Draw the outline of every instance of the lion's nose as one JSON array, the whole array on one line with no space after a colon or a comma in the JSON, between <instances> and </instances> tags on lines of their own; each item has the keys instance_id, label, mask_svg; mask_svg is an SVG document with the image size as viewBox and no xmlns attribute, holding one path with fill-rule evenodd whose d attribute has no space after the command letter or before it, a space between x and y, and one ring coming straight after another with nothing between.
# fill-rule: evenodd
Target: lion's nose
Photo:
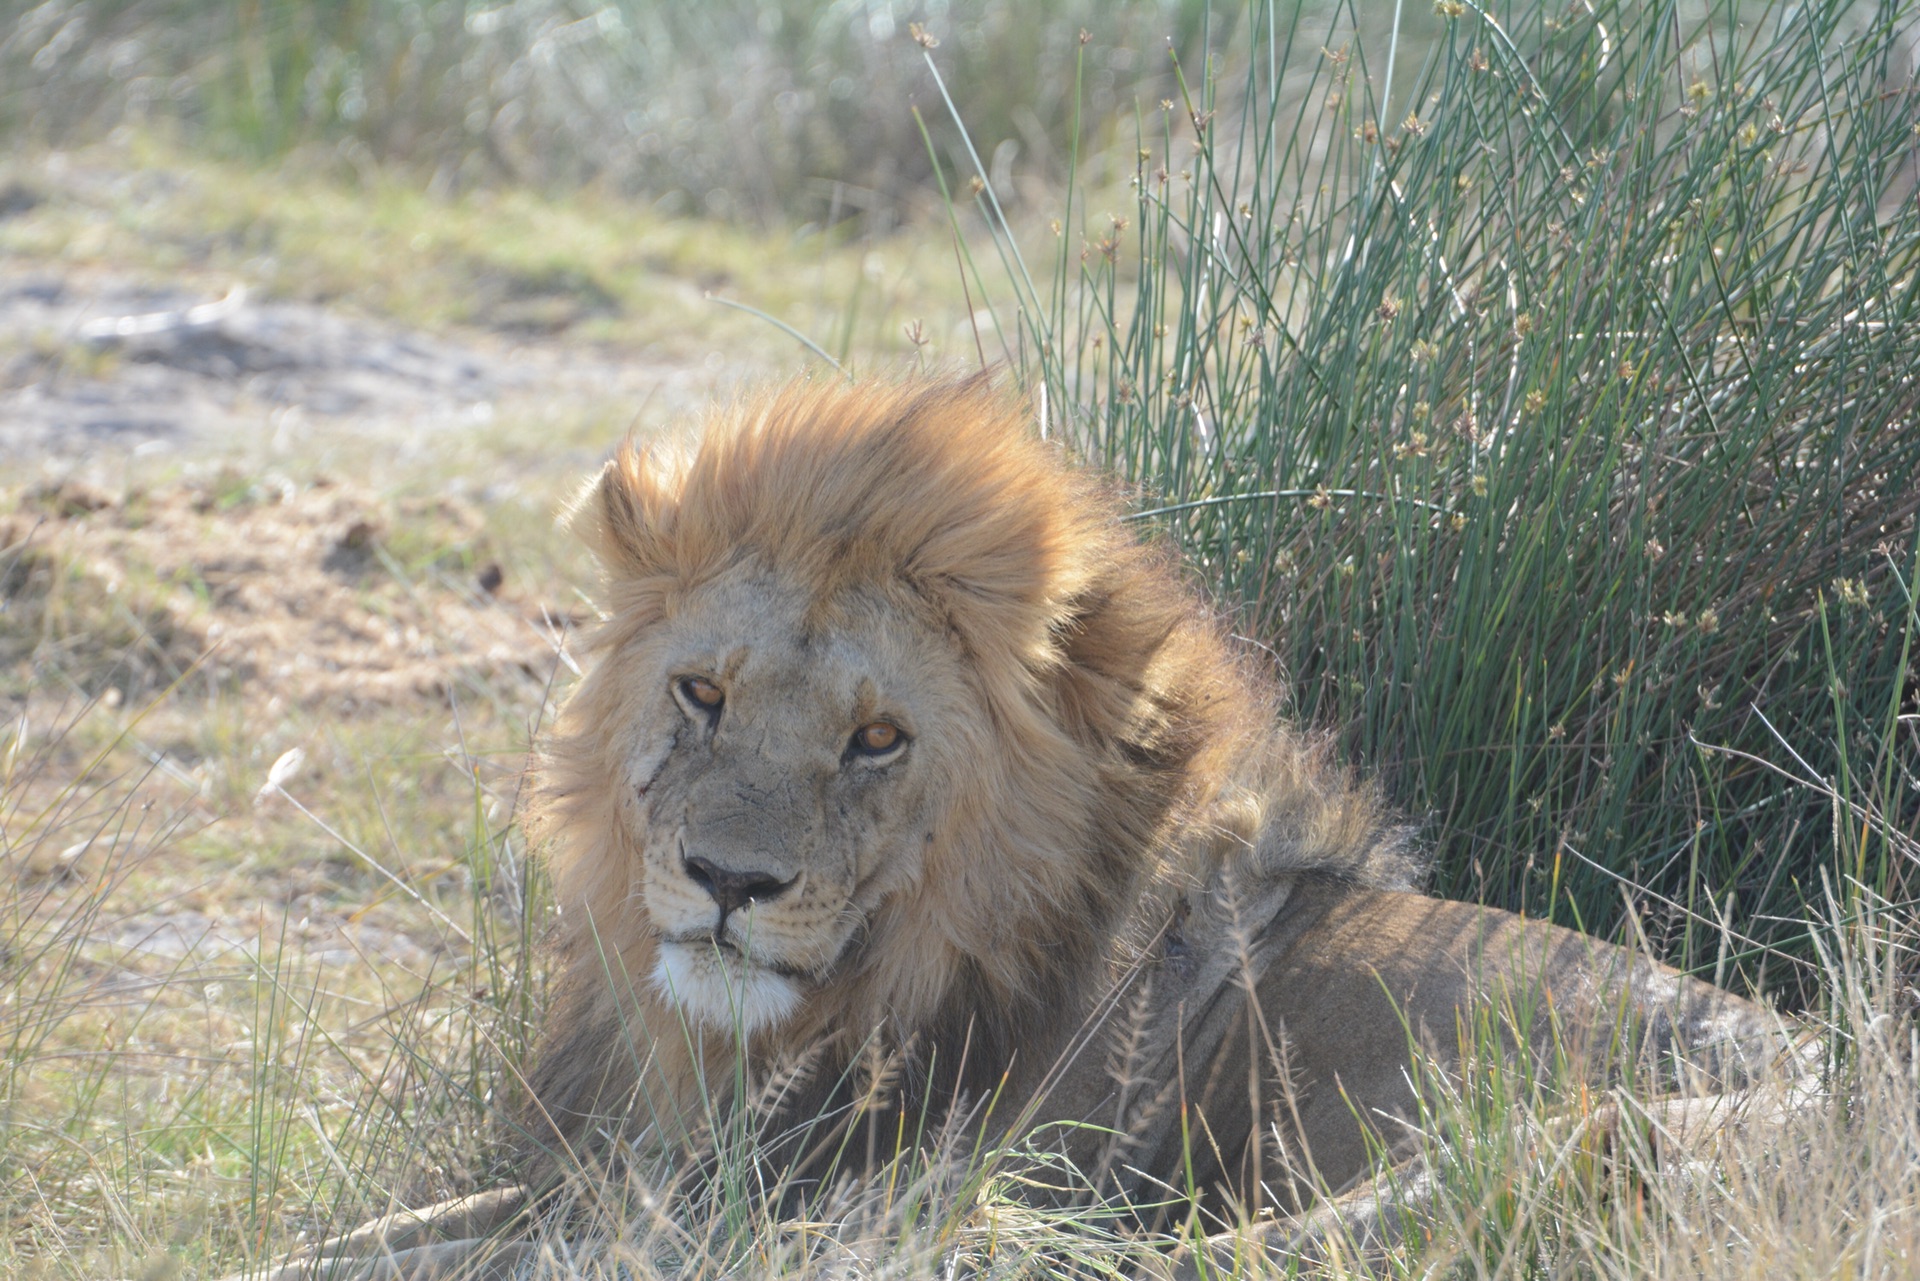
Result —
<instances>
[{"instance_id":1,"label":"lion's nose","mask_svg":"<svg viewBox=\"0 0 1920 1281\"><path fill-rule=\"evenodd\" d=\"M708 893L720 907L723 921L727 915L753 901L765 901L777 897L793 885L797 877L785 880L760 871L738 871L722 868L703 858L688 855L684 860L683 865L688 877Z\"/></svg>"}]
</instances>

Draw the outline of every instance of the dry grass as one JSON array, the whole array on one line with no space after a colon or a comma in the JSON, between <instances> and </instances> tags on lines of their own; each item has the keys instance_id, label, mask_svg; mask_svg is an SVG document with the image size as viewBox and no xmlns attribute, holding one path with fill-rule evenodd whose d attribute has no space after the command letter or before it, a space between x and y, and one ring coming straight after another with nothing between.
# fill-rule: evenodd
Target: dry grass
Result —
<instances>
[{"instance_id":1,"label":"dry grass","mask_svg":"<svg viewBox=\"0 0 1920 1281\"><path fill-rule=\"evenodd\" d=\"M953 10L735 0L690 7L675 0L640 0L609 9L571 0L526 0L484 9L436 8L419 0L366 0L343 9L281 3L238 9L186 0L49 0L0 19L0 133L9 143L75 146L130 126L169 131L194 152L272 161L302 151L359 167L404 166L443 189L509 185L561 190L598 182L675 209L775 225L790 219L853 220L884 227L932 195L928 152L905 104L930 97L919 40L933 44L976 103L999 174L1032 183L1043 198L1062 165L1068 127L1103 136L1130 116L1135 96L1153 101L1171 89L1168 47L1193 60L1227 45L1236 24L1230 9L1169 0L984 0ZM1084 94L1056 73L1082 47L1100 72ZM956 146L952 129L934 123L942 150Z\"/></svg>"},{"instance_id":2,"label":"dry grass","mask_svg":"<svg viewBox=\"0 0 1920 1281\"><path fill-rule=\"evenodd\" d=\"M613 352L629 363L674 366L727 365L730 376L794 368L808 353L761 320L714 303L715 296L752 306L816 338L836 360L865 362L962 358L974 350L970 317L945 238L861 236L846 230L757 234L709 222L663 216L591 187L559 200L521 189L435 196L399 176L347 166L326 152L302 153L264 169L221 163L143 133L69 152L22 152L0 162L0 186L13 204L0 219L0 266L56 271L71 281L111 272L177 285L198 283L215 299L238 282L264 298L316 302L512 347L563 337L576 348ZM82 359L83 353L46 334L39 355ZM917 320L922 342L906 335Z\"/></svg>"},{"instance_id":3,"label":"dry grass","mask_svg":"<svg viewBox=\"0 0 1920 1281\"><path fill-rule=\"evenodd\" d=\"M279 494L180 484L111 503L71 486L29 495L8 520L4 694L11 713L0 748L0 847L11 892L0 901L5 1193L12 1268L43 1257L89 1274L137 1272L142 1259L279 1245L392 1189L407 1196L468 1186L488 1169L484 1090L513 1052L495 1039L525 1011L527 959L524 863L508 829L528 736L558 664L549 612L514 582L484 591L475 575L496 564L477 519L450 505L385 504L347 485ZM306 755L284 796L255 800L272 762L294 748Z\"/></svg>"}]
</instances>

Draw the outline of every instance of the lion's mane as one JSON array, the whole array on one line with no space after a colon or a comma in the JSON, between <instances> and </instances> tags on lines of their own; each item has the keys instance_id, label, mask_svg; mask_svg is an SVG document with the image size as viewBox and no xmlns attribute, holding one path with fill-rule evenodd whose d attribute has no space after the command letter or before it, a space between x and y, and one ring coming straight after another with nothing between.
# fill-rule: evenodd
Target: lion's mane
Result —
<instances>
[{"instance_id":1,"label":"lion's mane","mask_svg":"<svg viewBox=\"0 0 1920 1281\"><path fill-rule=\"evenodd\" d=\"M676 1143L694 1129L736 1048L723 1037L690 1030L649 983L657 943L632 899L635 852L616 817L626 780L620 730L636 713L622 661L692 588L751 556L806 584L821 599L864 581L908 585L964 657L968 696L988 712L994 739L955 776L917 885L890 900L795 1018L754 1036L749 1058L762 1067L807 1056L827 1083L875 1041L942 1067L935 1103L992 1091L1031 1092L1080 1019L1135 959L1186 886L1218 874L1223 853L1385 885L1404 885L1413 873L1400 829L1312 744L1277 724L1277 691L1180 576L1177 559L1138 536L1113 487L1038 437L1017 401L984 380L902 383L801 382L716 412L690 449L628 444L583 493L571 520L602 566L602 621L584 646L593 666L567 702L543 759L533 828L545 847L560 910L555 938L561 974L531 1083L527 1152L537 1173L556 1151L599 1154L610 1136ZM798 1106L822 1107L825 1085Z\"/></svg>"}]
</instances>

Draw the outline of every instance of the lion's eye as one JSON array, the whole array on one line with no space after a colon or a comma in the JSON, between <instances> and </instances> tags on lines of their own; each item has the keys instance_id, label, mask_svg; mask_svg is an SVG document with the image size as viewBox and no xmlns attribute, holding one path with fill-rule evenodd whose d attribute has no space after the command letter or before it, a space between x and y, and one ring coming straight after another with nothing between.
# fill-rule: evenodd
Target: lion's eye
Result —
<instances>
[{"instance_id":1,"label":"lion's eye","mask_svg":"<svg viewBox=\"0 0 1920 1281\"><path fill-rule=\"evenodd\" d=\"M704 678L695 676L683 678L677 683L678 690L690 710L697 709L716 716L725 701L724 691L715 683Z\"/></svg>"},{"instance_id":2,"label":"lion's eye","mask_svg":"<svg viewBox=\"0 0 1920 1281\"><path fill-rule=\"evenodd\" d=\"M906 737L896 725L883 721L876 721L863 726L854 733L851 745L854 752L872 756L887 755L904 743Z\"/></svg>"}]
</instances>

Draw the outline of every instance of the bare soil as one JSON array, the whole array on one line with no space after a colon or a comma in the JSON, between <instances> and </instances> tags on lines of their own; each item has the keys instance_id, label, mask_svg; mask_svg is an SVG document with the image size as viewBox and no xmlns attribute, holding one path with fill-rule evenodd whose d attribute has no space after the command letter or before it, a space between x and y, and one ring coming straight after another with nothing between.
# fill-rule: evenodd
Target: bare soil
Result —
<instances>
[{"instance_id":1,"label":"bare soil","mask_svg":"<svg viewBox=\"0 0 1920 1281\"><path fill-rule=\"evenodd\" d=\"M153 283L138 276L0 259L0 476L113 468L123 459L243 457L316 458L346 441L402 456L459 448L461 439L514 413L622 403L690 408L710 394L722 370L665 366L559 338L515 342L493 333L430 334L333 306L262 299L243 282L220 287Z\"/></svg>"}]
</instances>

